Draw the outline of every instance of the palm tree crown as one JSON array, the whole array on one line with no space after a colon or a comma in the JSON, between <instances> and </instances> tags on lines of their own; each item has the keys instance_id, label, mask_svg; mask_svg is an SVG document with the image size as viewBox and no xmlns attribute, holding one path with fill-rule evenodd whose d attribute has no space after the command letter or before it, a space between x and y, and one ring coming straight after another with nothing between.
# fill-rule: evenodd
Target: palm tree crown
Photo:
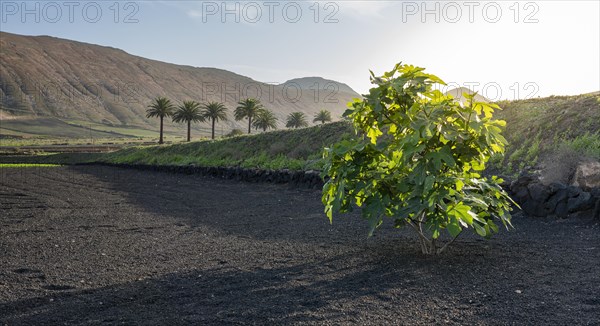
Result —
<instances>
[{"instance_id":1,"label":"palm tree crown","mask_svg":"<svg viewBox=\"0 0 600 326\"><path fill-rule=\"evenodd\" d=\"M238 102L238 106L234 112L234 116L236 120L241 120L247 118L248 120L248 133L250 134L251 130L252 120L259 112L263 107L259 100L252 98L246 98L248 99Z\"/></svg>"},{"instance_id":2,"label":"palm tree crown","mask_svg":"<svg viewBox=\"0 0 600 326\"><path fill-rule=\"evenodd\" d=\"M214 139L215 129L215 122L220 121L227 121L227 109L223 103L215 102L209 102L202 107L202 114L203 118L211 120L212 124L212 139Z\"/></svg>"},{"instance_id":3,"label":"palm tree crown","mask_svg":"<svg viewBox=\"0 0 600 326\"><path fill-rule=\"evenodd\" d=\"M200 103L193 101L184 101L182 105L178 106L177 111L174 112L172 116L173 118L173 122L179 122L177 123L186 122L204 122L205 118L202 115L200 108Z\"/></svg>"},{"instance_id":4,"label":"palm tree crown","mask_svg":"<svg viewBox=\"0 0 600 326\"><path fill-rule=\"evenodd\" d=\"M308 125L305 114L301 112L292 112L287 118L286 127L291 128L296 128L307 127Z\"/></svg>"},{"instance_id":5,"label":"palm tree crown","mask_svg":"<svg viewBox=\"0 0 600 326\"><path fill-rule=\"evenodd\" d=\"M152 104L148 106L150 108L146 110L147 115L146 116L147 118L158 117L164 118L172 115L175 107L170 100L164 97L158 97L153 100Z\"/></svg>"},{"instance_id":6,"label":"palm tree crown","mask_svg":"<svg viewBox=\"0 0 600 326\"><path fill-rule=\"evenodd\" d=\"M192 122L204 122L205 120L200 110L200 103L193 101L184 101L173 114L173 121L179 123L183 122L187 123L187 141L190 141L191 125Z\"/></svg>"},{"instance_id":7,"label":"palm tree crown","mask_svg":"<svg viewBox=\"0 0 600 326\"><path fill-rule=\"evenodd\" d=\"M277 127L277 123L278 119L277 119L272 111L265 109L261 109L257 114L254 121L253 120L253 125L255 129L259 129L259 128L265 131L268 129L276 129Z\"/></svg>"},{"instance_id":8,"label":"palm tree crown","mask_svg":"<svg viewBox=\"0 0 600 326\"><path fill-rule=\"evenodd\" d=\"M164 97L158 97L153 100L152 105L149 105L149 109L146 110L147 115L146 116L147 118L158 117L160 118L160 131L159 144L163 144L163 121L164 117L171 116L173 114L174 106L170 101L170 100Z\"/></svg>"},{"instance_id":9,"label":"palm tree crown","mask_svg":"<svg viewBox=\"0 0 600 326\"><path fill-rule=\"evenodd\" d=\"M331 112L326 110L320 110L319 112L315 114L314 118L313 123L320 122L323 124L327 122L331 122L332 121Z\"/></svg>"}]
</instances>

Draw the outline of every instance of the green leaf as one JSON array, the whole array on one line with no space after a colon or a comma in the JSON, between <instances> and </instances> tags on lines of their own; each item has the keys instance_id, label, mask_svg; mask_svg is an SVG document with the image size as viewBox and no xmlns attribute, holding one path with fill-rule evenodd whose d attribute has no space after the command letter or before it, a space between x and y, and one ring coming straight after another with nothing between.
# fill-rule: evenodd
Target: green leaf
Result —
<instances>
[{"instance_id":1,"label":"green leaf","mask_svg":"<svg viewBox=\"0 0 600 326\"><path fill-rule=\"evenodd\" d=\"M383 134L382 133L377 127L370 127L367 132L367 136L369 137L372 144L376 144L379 136Z\"/></svg>"},{"instance_id":2,"label":"green leaf","mask_svg":"<svg viewBox=\"0 0 600 326\"><path fill-rule=\"evenodd\" d=\"M464 183L461 179L457 179L455 182L455 186L457 191L461 191L463 188L465 184Z\"/></svg>"},{"instance_id":3,"label":"green leaf","mask_svg":"<svg viewBox=\"0 0 600 326\"><path fill-rule=\"evenodd\" d=\"M446 227L449 233L452 237L456 237L461 233L462 229L458 223L459 222L452 222L447 225L447 227Z\"/></svg>"},{"instance_id":4,"label":"green leaf","mask_svg":"<svg viewBox=\"0 0 600 326\"><path fill-rule=\"evenodd\" d=\"M453 157L450 149L449 146L446 145L442 147L442 149L437 153L439 153L441 160L443 160L448 166L453 167L454 167L456 163Z\"/></svg>"},{"instance_id":5,"label":"green leaf","mask_svg":"<svg viewBox=\"0 0 600 326\"><path fill-rule=\"evenodd\" d=\"M424 187L424 193L426 193L430 191L433 187L433 185L435 181L435 177L432 175L430 175L425 178Z\"/></svg>"},{"instance_id":6,"label":"green leaf","mask_svg":"<svg viewBox=\"0 0 600 326\"><path fill-rule=\"evenodd\" d=\"M465 226L469 226L473 224L473 217L474 213L472 212L471 211L471 207L461 202L450 208L449 214L450 214L458 218L460 223Z\"/></svg>"},{"instance_id":7,"label":"green leaf","mask_svg":"<svg viewBox=\"0 0 600 326\"><path fill-rule=\"evenodd\" d=\"M485 229L485 228L480 225L481 224L475 223L474 226L475 229L477 234L483 237L486 237L488 234Z\"/></svg>"}]
</instances>

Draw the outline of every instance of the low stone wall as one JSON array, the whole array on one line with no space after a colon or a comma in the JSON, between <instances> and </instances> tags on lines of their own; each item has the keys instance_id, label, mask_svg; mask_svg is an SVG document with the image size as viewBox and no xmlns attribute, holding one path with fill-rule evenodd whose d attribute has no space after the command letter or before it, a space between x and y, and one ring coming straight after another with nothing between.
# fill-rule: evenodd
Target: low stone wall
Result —
<instances>
[{"instance_id":1,"label":"low stone wall","mask_svg":"<svg viewBox=\"0 0 600 326\"><path fill-rule=\"evenodd\" d=\"M311 189L319 189L323 187L324 182L320 175L320 171L311 170L307 171L294 171L285 169L281 170L248 169L237 167L204 167L191 165L181 166L162 166L152 165L101 163L103 165L126 168L133 168L141 170L156 171L189 174L195 174L225 179L230 179L248 182L262 182L280 184L287 183L296 187Z\"/></svg>"},{"instance_id":2,"label":"low stone wall","mask_svg":"<svg viewBox=\"0 0 600 326\"><path fill-rule=\"evenodd\" d=\"M575 186L554 182L547 185L541 182L537 176L531 175L524 175L511 183L510 188L511 197L519 204L525 213L531 216L542 217L549 216L566 217L570 214L592 210L596 218L600 218L600 188L589 188L585 189Z\"/></svg>"}]
</instances>

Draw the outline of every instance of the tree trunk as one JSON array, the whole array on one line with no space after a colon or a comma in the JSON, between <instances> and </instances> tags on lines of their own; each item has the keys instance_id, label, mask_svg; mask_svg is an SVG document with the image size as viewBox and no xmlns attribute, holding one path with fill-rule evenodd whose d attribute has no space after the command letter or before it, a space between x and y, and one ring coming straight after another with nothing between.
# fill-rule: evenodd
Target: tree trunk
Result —
<instances>
[{"instance_id":1,"label":"tree trunk","mask_svg":"<svg viewBox=\"0 0 600 326\"><path fill-rule=\"evenodd\" d=\"M163 118L165 117L161 116L160 119L160 129L159 144L163 144Z\"/></svg>"},{"instance_id":2,"label":"tree trunk","mask_svg":"<svg viewBox=\"0 0 600 326\"><path fill-rule=\"evenodd\" d=\"M190 130L191 128L191 121L186 122L188 123L187 128L187 142L190 142L191 136Z\"/></svg>"},{"instance_id":3,"label":"tree trunk","mask_svg":"<svg viewBox=\"0 0 600 326\"><path fill-rule=\"evenodd\" d=\"M215 137L215 119L212 119L212 139L216 138Z\"/></svg>"},{"instance_id":4,"label":"tree trunk","mask_svg":"<svg viewBox=\"0 0 600 326\"><path fill-rule=\"evenodd\" d=\"M249 116L248 119L249 120L248 125L248 134L252 133L251 132L251 116Z\"/></svg>"}]
</instances>

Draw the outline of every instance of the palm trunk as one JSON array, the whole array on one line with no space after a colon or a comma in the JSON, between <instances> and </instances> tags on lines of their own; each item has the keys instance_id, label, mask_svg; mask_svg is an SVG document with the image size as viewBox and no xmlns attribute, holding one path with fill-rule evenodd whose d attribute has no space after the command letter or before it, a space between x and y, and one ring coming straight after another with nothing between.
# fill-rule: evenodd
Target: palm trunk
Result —
<instances>
[{"instance_id":1,"label":"palm trunk","mask_svg":"<svg viewBox=\"0 0 600 326\"><path fill-rule=\"evenodd\" d=\"M163 144L163 116L161 116L160 119L160 129L159 144Z\"/></svg>"},{"instance_id":2,"label":"palm trunk","mask_svg":"<svg viewBox=\"0 0 600 326\"><path fill-rule=\"evenodd\" d=\"M191 132L190 134L191 125L191 121L188 121L187 130L187 142L190 142L191 138Z\"/></svg>"},{"instance_id":3,"label":"palm trunk","mask_svg":"<svg viewBox=\"0 0 600 326\"><path fill-rule=\"evenodd\" d=\"M216 138L215 137L215 120L213 117L212 122L212 139Z\"/></svg>"},{"instance_id":4,"label":"palm trunk","mask_svg":"<svg viewBox=\"0 0 600 326\"><path fill-rule=\"evenodd\" d=\"M251 118L249 115L248 120L249 120L248 125L248 134L252 133L251 132Z\"/></svg>"}]
</instances>

